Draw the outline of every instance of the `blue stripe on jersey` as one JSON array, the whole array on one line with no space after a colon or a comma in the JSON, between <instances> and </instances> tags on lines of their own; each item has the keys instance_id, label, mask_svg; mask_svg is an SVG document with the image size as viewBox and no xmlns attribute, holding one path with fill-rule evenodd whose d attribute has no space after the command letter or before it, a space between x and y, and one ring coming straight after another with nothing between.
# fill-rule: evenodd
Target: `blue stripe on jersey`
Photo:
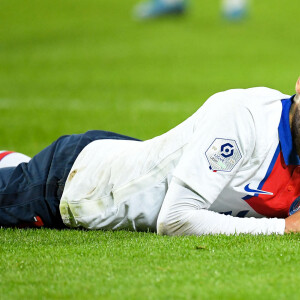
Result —
<instances>
[{"instance_id":1,"label":"blue stripe on jersey","mask_svg":"<svg viewBox=\"0 0 300 300\"><path fill-rule=\"evenodd\" d=\"M282 106L282 112L280 121L278 129L279 137L279 144L277 147L273 157L267 171L265 176L258 186L258 189L262 189L264 184L270 175L273 169L281 150L286 165L300 165L300 160L295 148L293 144L292 136L289 121L289 112L295 95L290 98L281 100ZM253 197L258 197L259 194L255 194L254 196L248 195L244 197L243 196L243 200L247 200Z\"/></svg>"},{"instance_id":2,"label":"blue stripe on jersey","mask_svg":"<svg viewBox=\"0 0 300 300\"><path fill-rule=\"evenodd\" d=\"M271 173L275 164L276 161L280 152L280 145L279 143L276 149L275 153L272 159L266 174L262 181L261 182L258 187L258 189L261 189L263 186L265 182ZM258 196L258 194L254 195L257 196Z\"/></svg>"}]
</instances>

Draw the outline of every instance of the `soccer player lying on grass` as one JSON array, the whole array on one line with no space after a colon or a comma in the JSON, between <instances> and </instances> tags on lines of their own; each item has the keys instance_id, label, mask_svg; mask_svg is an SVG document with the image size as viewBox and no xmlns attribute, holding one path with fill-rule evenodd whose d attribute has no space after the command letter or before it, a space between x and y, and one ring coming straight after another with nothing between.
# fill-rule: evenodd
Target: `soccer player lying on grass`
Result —
<instances>
[{"instance_id":1,"label":"soccer player lying on grass","mask_svg":"<svg viewBox=\"0 0 300 300\"><path fill-rule=\"evenodd\" d=\"M90 131L84 134L65 136L60 138L31 159L28 163L21 163L16 167L0 168L0 225L6 227L42 226L56 228L64 227L113 230L124 229L141 231L150 230L159 234L176 235L229 234L241 233L262 234L300 232L300 118L300 77L296 84L296 95L291 97L274 90L262 87L256 88L231 90L212 95L196 113L175 128L160 136L142 142L126 136L104 131Z\"/></svg>"}]
</instances>

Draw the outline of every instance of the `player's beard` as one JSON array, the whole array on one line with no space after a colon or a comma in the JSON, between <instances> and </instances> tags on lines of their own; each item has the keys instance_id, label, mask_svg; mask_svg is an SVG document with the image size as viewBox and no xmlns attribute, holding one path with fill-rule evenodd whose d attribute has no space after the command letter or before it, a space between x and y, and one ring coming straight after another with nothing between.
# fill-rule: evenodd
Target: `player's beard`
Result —
<instances>
[{"instance_id":1,"label":"player's beard","mask_svg":"<svg viewBox=\"0 0 300 300\"><path fill-rule=\"evenodd\" d=\"M291 130L292 134L293 142L296 148L297 153L300 158L300 103L297 103L296 106L293 117L292 118Z\"/></svg>"}]
</instances>

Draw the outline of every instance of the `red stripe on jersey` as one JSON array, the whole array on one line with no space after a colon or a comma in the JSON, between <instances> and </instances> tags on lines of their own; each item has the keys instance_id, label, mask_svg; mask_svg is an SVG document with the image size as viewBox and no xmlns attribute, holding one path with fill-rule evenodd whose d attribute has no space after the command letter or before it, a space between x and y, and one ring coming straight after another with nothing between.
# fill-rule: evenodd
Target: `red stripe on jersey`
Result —
<instances>
[{"instance_id":1,"label":"red stripe on jersey","mask_svg":"<svg viewBox=\"0 0 300 300\"><path fill-rule=\"evenodd\" d=\"M6 156L12 153L14 153L14 151L7 151L0 153L0 160L1 160Z\"/></svg>"},{"instance_id":2,"label":"red stripe on jersey","mask_svg":"<svg viewBox=\"0 0 300 300\"><path fill-rule=\"evenodd\" d=\"M294 166L292 165L286 166L283 156L282 152L280 151L273 168L270 174L264 183L261 189L265 191L272 192L273 195L260 194L257 196L245 200L256 212L267 217L273 217L284 218L289 215L289 210L292 204L296 198L300 196L300 166Z\"/></svg>"}]
</instances>

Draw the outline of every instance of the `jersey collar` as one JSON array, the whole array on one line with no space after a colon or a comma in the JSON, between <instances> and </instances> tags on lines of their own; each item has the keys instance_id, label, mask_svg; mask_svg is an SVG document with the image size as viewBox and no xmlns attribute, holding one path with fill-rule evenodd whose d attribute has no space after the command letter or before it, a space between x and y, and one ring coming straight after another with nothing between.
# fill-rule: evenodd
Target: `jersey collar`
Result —
<instances>
[{"instance_id":1,"label":"jersey collar","mask_svg":"<svg viewBox=\"0 0 300 300\"><path fill-rule=\"evenodd\" d=\"M284 159L286 165L300 165L300 160L292 141L292 136L289 123L289 113L292 103L293 99L295 95L294 95L290 98L281 100L282 104L282 113L278 129L281 149Z\"/></svg>"}]
</instances>

